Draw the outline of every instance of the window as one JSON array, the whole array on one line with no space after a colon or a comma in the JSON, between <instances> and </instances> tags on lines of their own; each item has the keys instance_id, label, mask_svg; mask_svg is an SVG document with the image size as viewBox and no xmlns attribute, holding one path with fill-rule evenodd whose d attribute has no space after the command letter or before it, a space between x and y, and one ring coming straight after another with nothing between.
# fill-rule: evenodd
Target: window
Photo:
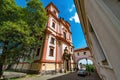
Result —
<instances>
[{"instance_id":1,"label":"window","mask_svg":"<svg viewBox=\"0 0 120 80\"><path fill-rule=\"evenodd\" d=\"M41 37L40 39L42 42L43 38L43 37Z\"/></svg>"},{"instance_id":2,"label":"window","mask_svg":"<svg viewBox=\"0 0 120 80\"><path fill-rule=\"evenodd\" d=\"M78 55L79 57L79 52L77 53Z\"/></svg>"},{"instance_id":3,"label":"window","mask_svg":"<svg viewBox=\"0 0 120 80\"><path fill-rule=\"evenodd\" d=\"M39 56L40 51L40 47L39 49L38 47L36 56Z\"/></svg>"},{"instance_id":4,"label":"window","mask_svg":"<svg viewBox=\"0 0 120 80\"><path fill-rule=\"evenodd\" d=\"M47 13L49 11L47 8Z\"/></svg>"},{"instance_id":5,"label":"window","mask_svg":"<svg viewBox=\"0 0 120 80\"><path fill-rule=\"evenodd\" d=\"M72 49L71 47L71 51L72 53Z\"/></svg>"},{"instance_id":6,"label":"window","mask_svg":"<svg viewBox=\"0 0 120 80\"><path fill-rule=\"evenodd\" d=\"M0 45L0 54L2 54L3 49Z\"/></svg>"},{"instance_id":7,"label":"window","mask_svg":"<svg viewBox=\"0 0 120 80\"><path fill-rule=\"evenodd\" d=\"M63 32L64 37L66 40L66 34L67 33Z\"/></svg>"},{"instance_id":8,"label":"window","mask_svg":"<svg viewBox=\"0 0 120 80\"><path fill-rule=\"evenodd\" d=\"M45 66L45 64L42 65Z\"/></svg>"},{"instance_id":9,"label":"window","mask_svg":"<svg viewBox=\"0 0 120 80\"><path fill-rule=\"evenodd\" d=\"M55 22L52 22L52 26L55 30Z\"/></svg>"},{"instance_id":10,"label":"window","mask_svg":"<svg viewBox=\"0 0 120 80\"><path fill-rule=\"evenodd\" d=\"M52 56L53 58L54 54L53 56L54 52L54 47L50 46L49 56Z\"/></svg>"},{"instance_id":11,"label":"window","mask_svg":"<svg viewBox=\"0 0 120 80\"><path fill-rule=\"evenodd\" d=\"M70 41L71 40L71 36L69 36Z\"/></svg>"},{"instance_id":12,"label":"window","mask_svg":"<svg viewBox=\"0 0 120 80\"><path fill-rule=\"evenodd\" d=\"M86 55L86 52L82 53L85 55Z\"/></svg>"},{"instance_id":13,"label":"window","mask_svg":"<svg viewBox=\"0 0 120 80\"><path fill-rule=\"evenodd\" d=\"M54 44L55 42L55 40L52 36L51 38L51 42L49 43Z\"/></svg>"},{"instance_id":14,"label":"window","mask_svg":"<svg viewBox=\"0 0 120 80\"><path fill-rule=\"evenodd\" d=\"M56 16L56 11L55 10L53 11Z\"/></svg>"}]
</instances>

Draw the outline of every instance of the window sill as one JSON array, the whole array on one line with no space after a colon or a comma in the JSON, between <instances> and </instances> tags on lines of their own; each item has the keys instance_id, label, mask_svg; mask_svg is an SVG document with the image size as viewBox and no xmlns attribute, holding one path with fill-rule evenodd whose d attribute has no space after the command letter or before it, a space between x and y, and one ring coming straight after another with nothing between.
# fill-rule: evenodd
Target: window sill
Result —
<instances>
[{"instance_id":1,"label":"window sill","mask_svg":"<svg viewBox=\"0 0 120 80\"><path fill-rule=\"evenodd\" d=\"M53 57L55 56L50 56L49 54L49 57Z\"/></svg>"},{"instance_id":2,"label":"window sill","mask_svg":"<svg viewBox=\"0 0 120 80\"><path fill-rule=\"evenodd\" d=\"M50 43L54 45L54 43L50 42Z\"/></svg>"}]
</instances>

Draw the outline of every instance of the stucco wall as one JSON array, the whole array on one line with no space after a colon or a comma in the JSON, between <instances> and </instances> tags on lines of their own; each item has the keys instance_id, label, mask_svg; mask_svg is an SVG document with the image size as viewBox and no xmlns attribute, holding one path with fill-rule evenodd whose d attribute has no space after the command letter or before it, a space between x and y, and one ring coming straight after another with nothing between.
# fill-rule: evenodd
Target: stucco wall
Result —
<instances>
[{"instance_id":1,"label":"stucco wall","mask_svg":"<svg viewBox=\"0 0 120 80\"><path fill-rule=\"evenodd\" d=\"M118 0L103 0L103 1L109 8L113 13L114 15L115 13L115 15L120 21L120 1Z\"/></svg>"},{"instance_id":2,"label":"stucco wall","mask_svg":"<svg viewBox=\"0 0 120 80\"><path fill-rule=\"evenodd\" d=\"M101 47L101 50L98 52L99 54L104 53L105 58L107 59L108 63L107 67L112 70L109 71L109 70L105 68L107 66L102 64L101 64L101 60L103 60L103 58L100 60L101 54L100 56L96 55L97 52L97 50L95 54L94 52L94 55L98 56L96 57L100 63L101 66L99 67L103 66L102 68L103 70L101 74L105 76L105 80L118 80L120 79L119 74L120 76L120 69L117 67L120 67L120 64L118 63L116 64L117 60L118 62L120 58L119 50L120 48L120 44L119 39L120 39L119 35L120 29L119 24L120 24L116 16L118 16L119 11L118 10L114 10L118 13L114 15L113 13L113 9L116 9L113 5L114 2L109 0L109 4L108 2L106 6L102 0L93 0L95 1L89 0L90 1L86 0L85 0L85 7L86 15L90 22L95 33L96 37L97 40L98 38L98 41ZM95 49L96 51L96 49L93 44L93 53L94 51ZM104 52L99 52L102 50ZM109 74L110 75L105 75L105 74ZM119 8L119 6L116 7ZM114 76L109 76L112 75Z\"/></svg>"}]
</instances>

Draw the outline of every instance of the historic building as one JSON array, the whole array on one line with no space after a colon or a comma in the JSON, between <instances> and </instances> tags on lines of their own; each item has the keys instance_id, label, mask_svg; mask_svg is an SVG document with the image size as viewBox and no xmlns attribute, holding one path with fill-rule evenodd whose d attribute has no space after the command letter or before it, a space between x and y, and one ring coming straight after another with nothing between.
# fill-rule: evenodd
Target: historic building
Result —
<instances>
[{"instance_id":1,"label":"historic building","mask_svg":"<svg viewBox=\"0 0 120 80\"><path fill-rule=\"evenodd\" d=\"M120 62L119 64L120 56L120 0L74 0L77 10L79 18L81 22L84 33L89 47L94 57L95 63L96 68L99 75L102 79L103 80L120 80Z\"/></svg>"},{"instance_id":2,"label":"historic building","mask_svg":"<svg viewBox=\"0 0 120 80\"><path fill-rule=\"evenodd\" d=\"M59 18L59 11L55 5L52 2L50 3L46 6L46 10L48 18L48 21L46 27L45 36L45 40L43 42L42 46L38 49L37 50L36 55L34 57L35 60L30 67L30 64L28 63L23 63L24 65L22 68L22 70L26 70L28 69L32 71L42 72L45 71L53 71L68 70L72 70L73 66L72 64L73 62L72 57L71 57L73 53L73 49L72 40L72 34L70 30L70 24L62 18ZM66 49L68 55L69 54L70 54L69 59L68 61L64 60L64 56L63 55L65 52ZM19 69L22 65L23 64L19 64L17 69Z\"/></svg>"},{"instance_id":3,"label":"historic building","mask_svg":"<svg viewBox=\"0 0 120 80\"><path fill-rule=\"evenodd\" d=\"M88 60L91 60L93 63L94 61L92 57L92 55L88 47L85 48L83 48L75 49L73 54L75 66L75 68L79 68L80 70L80 66L79 61L85 59L86 59L86 63Z\"/></svg>"}]
</instances>

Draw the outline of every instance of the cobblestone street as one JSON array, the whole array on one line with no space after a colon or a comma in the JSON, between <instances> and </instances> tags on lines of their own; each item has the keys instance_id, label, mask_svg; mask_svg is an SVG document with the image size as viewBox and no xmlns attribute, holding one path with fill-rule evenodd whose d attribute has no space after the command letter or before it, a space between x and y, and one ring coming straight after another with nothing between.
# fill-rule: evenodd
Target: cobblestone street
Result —
<instances>
[{"instance_id":1,"label":"cobblestone street","mask_svg":"<svg viewBox=\"0 0 120 80\"><path fill-rule=\"evenodd\" d=\"M50 75L30 75L32 76L28 75L30 76L26 75L28 76L22 78L10 79L11 80L101 80L97 74L96 72L91 73L91 75L90 76L82 77L77 75L77 72L68 72L66 73L59 73L52 75L48 74ZM13 71L12 73L14 73ZM15 72L15 74L16 74L16 73Z\"/></svg>"},{"instance_id":2,"label":"cobblestone street","mask_svg":"<svg viewBox=\"0 0 120 80\"><path fill-rule=\"evenodd\" d=\"M74 72L61 76L49 79L47 80L101 80L97 74L96 72L91 73L91 75L89 76L83 77L79 76L78 77L76 72L75 72Z\"/></svg>"}]
</instances>

